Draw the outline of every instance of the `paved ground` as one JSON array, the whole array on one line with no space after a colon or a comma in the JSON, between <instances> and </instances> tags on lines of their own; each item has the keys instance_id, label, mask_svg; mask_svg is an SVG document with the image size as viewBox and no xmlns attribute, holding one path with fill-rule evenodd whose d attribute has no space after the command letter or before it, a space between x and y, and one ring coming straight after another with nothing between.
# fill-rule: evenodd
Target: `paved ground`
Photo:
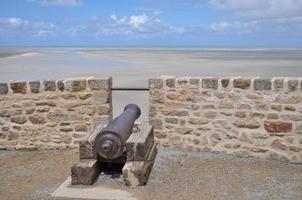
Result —
<instances>
[{"instance_id":1,"label":"paved ground","mask_svg":"<svg viewBox=\"0 0 302 200\"><path fill-rule=\"evenodd\" d=\"M160 149L158 156L147 187L142 187L135 189L129 189L122 185L122 179L117 177L113 181L107 177L103 177L98 180L106 183L108 187L119 188L124 189L132 193L139 199L149 200L160 199L179 199L194 200L198 199L207 200L213 199L222 200L287 200L302 200L302 166L282 163L275 161L268 161L256 159L246 159L229 156L204 153L193 153L176 150L166 149ZM51 199L50 195L69 175L69 169L72 163L76 161L78 156L76 151L58 151L36 152L12 152L0 151L0 200L27 199Z\"/></svg>"}]
</instances>

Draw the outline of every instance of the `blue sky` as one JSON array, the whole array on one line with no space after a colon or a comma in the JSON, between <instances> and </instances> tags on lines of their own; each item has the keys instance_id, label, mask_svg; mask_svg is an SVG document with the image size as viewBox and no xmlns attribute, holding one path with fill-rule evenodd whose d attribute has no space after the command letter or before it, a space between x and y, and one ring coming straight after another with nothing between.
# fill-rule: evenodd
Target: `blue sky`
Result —
<instances>
[{"instance_id":1,"label":"blue sky","mask_svg":"<svg viewBox=\"0 0 302 200\"><path fill-rule=\"evenodd\" d=\"M125 46L190 46L213 47L302 47L302 0L0 0L0 46Z\"/></svg>"}]
</instances>

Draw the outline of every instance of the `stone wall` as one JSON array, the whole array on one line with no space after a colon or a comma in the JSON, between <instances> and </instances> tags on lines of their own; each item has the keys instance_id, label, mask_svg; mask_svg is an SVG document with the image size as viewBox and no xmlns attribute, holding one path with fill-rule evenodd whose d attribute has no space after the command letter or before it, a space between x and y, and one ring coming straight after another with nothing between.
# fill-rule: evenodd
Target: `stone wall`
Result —
<instances>
[{"instance_id":1,"label":"stone wall","mask_svg":"<svg viewBox=\"0 0 302 200\"><path fill-rule=\"evenodd\" d=\"M150 123L154 126L154 130L157 138L163 146L168 146L184 148L191 150L217 152L232 154L240 156L253 156L276 159L278 160L302 163L302 99L301 78L279 78L267 79L242 77L230 78L224 78L174 77L164 76L149 80L150 96L150 108L149 113Z\"/></svg>"},{"instance_id":2,"label":"stone wall","mask_svg":"<svg viewBox=\"0 0 302 200\"><path fill-rule=\"evenodd\" d=\"M112 83L111 78L84 78L82 79L74 79L43 81L28 81L0 82L0 149L5 149L9 150L18 149L63 149L71 147L78 147L79 138L87 134L91 128L101 123L107 123L112 117L111 89Z\"/></svg>"}]
</instances>

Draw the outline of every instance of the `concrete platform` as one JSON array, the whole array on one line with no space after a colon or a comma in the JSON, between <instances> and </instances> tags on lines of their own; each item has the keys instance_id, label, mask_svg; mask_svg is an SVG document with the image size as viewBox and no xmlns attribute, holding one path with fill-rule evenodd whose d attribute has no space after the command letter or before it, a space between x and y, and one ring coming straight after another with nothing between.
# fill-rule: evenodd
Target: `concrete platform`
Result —
<instances>
[{"instance_id":1,"label":"concrete platform","mask_svg":"<svg viewBox=\"0 0 302 200\"><path fill-rule=\"evenodd\" d=\"M137 200L132 194L123 190L110 188L106 187L103 185L97 182L94 185L90 186L75 186L71 185L71 178L69 177L65 182L61 184L59 188L52 194L52 197L56 200L110 200Z\"/></svg>"}]
</instances>

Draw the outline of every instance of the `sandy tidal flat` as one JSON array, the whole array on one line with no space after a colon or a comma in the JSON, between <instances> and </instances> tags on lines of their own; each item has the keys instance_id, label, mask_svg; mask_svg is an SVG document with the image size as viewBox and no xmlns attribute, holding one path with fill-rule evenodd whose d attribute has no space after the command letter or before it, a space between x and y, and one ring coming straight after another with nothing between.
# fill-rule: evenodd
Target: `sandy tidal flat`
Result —
<instances>
[{"instance_id":1,"label":"sandy tidal flat","mask_svg":"<svg viewBox=\"0 0 302 200\"><path fill-rule=\"evenodd\" d=\"M33 80L56 79L75 77L86 77L93 76L98 77L113 76L113 87L148 87L148 78L163 75L190 76L214 76L218 77L233 76L258 76L262 77L285 76L302 76L302 49L210 49L188 48L102 48L39 48L37 49L26 49L27 54L19 56L0 58L0 80ZM126 103L131 102L137 103L146 109L148 100L147 92L134 92L125 94L125 92L115 92L113 96L114 98L114 112L121 112L122 108Z\"/></svg>"}]
</instances>

